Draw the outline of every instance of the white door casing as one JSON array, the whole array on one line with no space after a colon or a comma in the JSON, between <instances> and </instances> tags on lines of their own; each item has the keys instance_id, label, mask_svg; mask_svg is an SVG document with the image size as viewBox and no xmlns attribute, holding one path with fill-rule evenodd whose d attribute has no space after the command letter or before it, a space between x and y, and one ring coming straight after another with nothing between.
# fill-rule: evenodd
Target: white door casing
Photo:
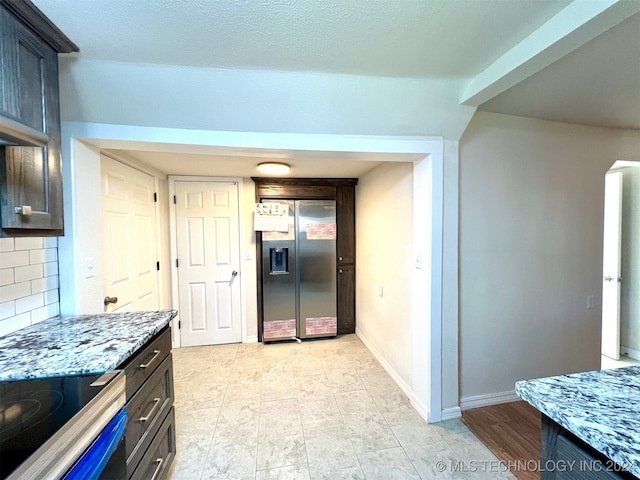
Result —
<instances>
[{"instance_id":1,"label":"white door casing","mask_svg":"<svg viewBox=\"0 0 640 480\"><path fill-rule=\"evenodd\" d=\"M622 176L622 172L613 172L605 175L605 206L603 248L603 279L602 302L602 343L601 350L602 354L616 360L620 359L620 314L621 252Z\"/></svg>"},{"instance_id":2,"label":"white door casing","mask_svg":"<svg viewBox=\"0 0 640 480\"><path fill-rule=\"evenodd\" d=\"M106 305L105 312L126 311L157 310L159 306L159 292L157 262L157 249L156 208L154 202L155 181L153 177L101 154L101 171L102 199L104 295L118 298L117 303Z\"/></svg>"},{"instance_id":3,"label":"white door casing","mask_svg":"<svg viewBox=\"0 0 640 480\"><path fill-rule=\"evenodd\" d=\"M180 320L180 345L187 346L242 342L241 310L239 211L238 186L236 182L188 181L175 181L175 219L178 267L177 271Z\"/></svg>"}]
</instances>

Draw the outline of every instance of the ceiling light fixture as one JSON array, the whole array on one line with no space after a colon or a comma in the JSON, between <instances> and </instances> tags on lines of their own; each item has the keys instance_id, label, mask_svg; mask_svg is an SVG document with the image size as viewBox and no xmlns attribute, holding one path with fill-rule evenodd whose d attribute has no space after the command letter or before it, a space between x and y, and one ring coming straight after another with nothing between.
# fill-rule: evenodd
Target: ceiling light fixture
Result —
<instances>
[{"instance_id":1,"label":"ceiling light fixture","mask_svg":"<svg viewBox=\"0 0 640 480\"><path fill-rule=\"evenodd\" d=\"M258 164L257 168L261 172L265 174L278 175L283 175L289 173L291 170L291 166L285 163L277 162L265 162Z\"/></svg>"}]
</instances>

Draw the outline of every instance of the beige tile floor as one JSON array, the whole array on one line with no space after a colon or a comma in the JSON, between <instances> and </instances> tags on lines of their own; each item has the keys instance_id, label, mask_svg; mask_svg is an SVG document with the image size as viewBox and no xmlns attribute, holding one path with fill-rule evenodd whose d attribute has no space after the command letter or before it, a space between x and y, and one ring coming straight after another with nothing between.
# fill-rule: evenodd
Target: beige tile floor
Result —
<instances>
[{"instance_id":1,"label":"beige tile floor","mask_svg":"<svg viewBox=\"0 0 640 480\"><path fill-rule=\"evenodd\" d=\"M169 480L230 479L368 479L469 479L514 478L482 443L458 419L427 425L411 406L407 398L355 334L333 339L275 344L242 344L174 349L174 364L177 454L168 476Z\"/></svg>"}]
</instances>

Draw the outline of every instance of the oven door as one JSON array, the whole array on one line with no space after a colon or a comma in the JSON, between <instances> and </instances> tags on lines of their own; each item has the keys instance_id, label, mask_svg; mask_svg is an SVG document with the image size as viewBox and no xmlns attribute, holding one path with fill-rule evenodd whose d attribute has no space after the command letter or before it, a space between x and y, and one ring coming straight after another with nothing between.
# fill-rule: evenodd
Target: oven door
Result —
<instances>
[{"instance_id":1,"label":"oven door","mask_svg":"<svg viewBox=\"0 0 640 480\"><path fill-rule=\"evenodd\" d=\"M78 461L63 479L68 480L98 480L112 457L121 446L126 433L127 417L126 410L124 406L89 448L82 455ZM122 468L125 468L126 462L122 462Z\"/></svg>"},{"instance_id":2,"label":"oven door","mask_svg":"<svg viewBox=\"0 0 640 480\"><path fill-rule=\"evenodd\" d=\"M65 475L71 474L84 454L90 452L98 439L104 434L112 424L116 427L122 422L122 411L126 401L125 385L125 371L115 371L106 373L90 385L101 388L100 392L69 420L64 425L60 430L43 444L23 463L9 476L7 480L49 480L65 478ZM114 442L122 433L116 428L110 433L106 433L105 438ZM126 427L126 414L124 414L124 424ZM108 453L110 447L102 452ZM74 477L78 478L94 478L92 477Z\"/></svg>"}]
</instances>

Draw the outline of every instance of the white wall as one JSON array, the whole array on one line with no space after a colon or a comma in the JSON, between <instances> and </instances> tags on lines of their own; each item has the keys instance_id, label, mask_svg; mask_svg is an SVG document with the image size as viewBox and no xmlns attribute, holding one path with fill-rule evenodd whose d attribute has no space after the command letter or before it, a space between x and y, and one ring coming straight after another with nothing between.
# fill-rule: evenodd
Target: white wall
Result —
<instances>
[{"instance_id":1,"label":"white wall","mask_svg":"<svg viewBox=\"0 0 640 480\"><path fill-rule=\"evenodd\" d=\"M244 258L241 273L243 277L243 298L245 322L244 342L254 342L258 340L257 314L257 280L256 235L253 229L253 216L255 209L255 183L249 178L244 178L242 190L243 195L240 201L241 215L240 213L241 231L241 251Z\"/></svg>"},{"instance_id":2,"label":"white wall","mask_svg":"<svg viewBox=\"0 0 640 480\"><path fill-rule=\"evenodd\" d=\"M171 290L172 286L171 281L171 268L169 218L169 195L168 182L166 178L157 178L157 185L159 216L159 223L158 227L159 235L159 239L158 244L159 248L158 253L161 265L161 280L162 288L160 294L160 309L168 309L172 308Z\"/></svg>"},{"instance_id":3,"label":"white wall","mask_svg":"<svg viewBox=\"0 0 640 480\"><path fill-rule=\"evenodd\" d=\"M413 184L412 163L393 163L380 166L360 178L357 188L356 213L357 264L356 269L356 323L359 335L364 337L409 387L413 386L412 355L412 299L411 292L413 241ZM383 296L378 295L380 286L383 290Z\"/></svg>"},{"instance_id":4,"label":"white wall","mask_svg":"<svg viewBox=\"0 0 640 480\"><path fill-rule=\"evenodd\" d=\"M631 355L636 357L640 351L640 168L634 167L627 167L616 171L621 171L623 175L622 222L621 257L621 275L622 279L620 295L620 340L622 351L632 349Z\"/></svg>"},{"instance_id":5,"label":"white wall","mask_svg":"<svg viewBox=\"0 0 640 480\"><path fill-rule=\"evenodd\" d=\"M460 386L463 408L475 401L487 401L500 392L512 392L517 380L599 368L604 176L616 159L640 159L640 137L637 132L591 128L481 112L477 112L460 141ZM596 309L586 310L586 296L597 295Z\"/></svg>"},{"instance_id":6,"label":"white wall","mask_svg":"<svg viewBox=\"0 0 640 480\"><path fill-rule=\"evenodd\" d=\"M100 162L100 150L96 147L89 145L70 136L62 125L62 150L64 197L65 236L59 238L60 276L61 280L60 291L60 303L61 313L65 315L103 313L104 309L103 298L102 231ZM84 274L84 260L88 258L94 258L95 276L87 279Z\"/></svg>"},{"instance_id":7,"label":"white wall","mask_svg":"<svg viewBox=\"0 0 640 480\"><path fill-rule=\"evenodd\" d=\"M23 238L0 238L0 336L4 335L55 316L59 313L57 237L25 237Z\"/></svg>"},{"instance_id":8,"label":"white wall","mask_svg":"<svg viewBox=\"0 0 640 480\"><path fill-rule=\"evenodd\" d=\"M458 186L459 176L459 147L458 142L450 141L444 141L443 168L443 193L442 290L442 342L441 346L442 356L442 363L441 368L442 382L441 405L445 419L459 416L459 385L458 378L459 366L458 283L459 279L458 258L458 220L459 198Z\"/></svg>"},{"instance_id":9,"label":"white wall","mask_svg":"<svg viewBox=\"0 0 640 480\"><path fill-rule=\"evenodd\" d=\"M63 120L114 124L228 131L382 135L427 135L458 139L475 111L474 107L460 105L456 92L465 90L466 80L461 78L440 78L436 79L381 77L330 74L195 68L180 66L146 65L89 60L64 55L60 60L61 114Z\"/></svg>"}]
</instances>

